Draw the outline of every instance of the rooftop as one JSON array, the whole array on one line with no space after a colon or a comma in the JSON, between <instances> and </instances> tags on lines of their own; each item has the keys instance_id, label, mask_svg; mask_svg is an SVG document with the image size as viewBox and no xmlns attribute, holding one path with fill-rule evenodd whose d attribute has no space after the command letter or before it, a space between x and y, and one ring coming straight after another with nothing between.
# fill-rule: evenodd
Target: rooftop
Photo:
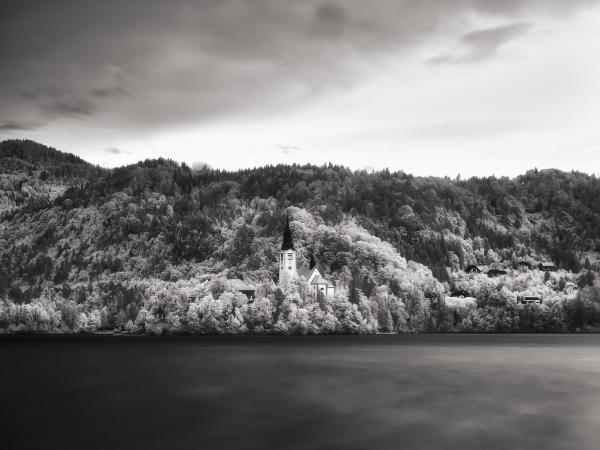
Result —
<instances>
[{"instance_id":1,"label":"rooftop","mask_svg":"<svg viewBox=\"0 0 600 450\"><path fill-rule=\"evenodd\" d=\"M229 289L240 291L253 291L256 289L252 286L251 286L240 279L229 279L224 282L226 288Z\"/></svg>"},{"instance_id":2,"label":"rooftop","mask_svg":"<svg viewBox=\"0 0 600 450\"><path fill-rule=\"evenodd\" d=\"M329 287L333 287L333 285L329 282L326 280L320 275L320 274L316 276L315 277L311 283L311 285L312 285L324 284Z\"/></svg>"},{"instance_id":3,"label":"rooftop","mask_svg":"<svg viewBox=\"0 0 600 450\"><path fill-rule=\"evenodd\" d=\"M308 280L313 271L316 267L312 269L306 266L302 266L297 268L297 272L299 276L303 276L304 277Z\"/></svg>"}]
</instances>

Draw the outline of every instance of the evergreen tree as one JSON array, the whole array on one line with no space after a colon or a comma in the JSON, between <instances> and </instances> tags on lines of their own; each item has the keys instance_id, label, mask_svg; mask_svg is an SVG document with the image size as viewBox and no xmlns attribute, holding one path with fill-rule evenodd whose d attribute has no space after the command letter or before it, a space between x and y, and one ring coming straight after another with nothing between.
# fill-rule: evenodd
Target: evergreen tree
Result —
<instances>
[{"instance_id":1,"label":"evergreen tree","mask_svg":"<svg viewBox=\"0 0 600 450\"><path fill-rule=\"evenodd\" d=\"M285 296L283 292L280 288L277 288L274 293L275 305L274 311L273 314L273 322L277 322L279 319L280 314L283 303L285 300Z\"/></svg>"},{"instance_id":2,"label":"evergreen tree","mask_svg":"<svg viewBox=\"0 0 600 450\"><path fill-rule=\"evenodd\" d=\"M357 287L356 286L356 274L353 274L351 279L350 280L350 284L348 290L348 301L353 304L359 304L360 300L360 293Z\"/></svg>"}]
</instances>

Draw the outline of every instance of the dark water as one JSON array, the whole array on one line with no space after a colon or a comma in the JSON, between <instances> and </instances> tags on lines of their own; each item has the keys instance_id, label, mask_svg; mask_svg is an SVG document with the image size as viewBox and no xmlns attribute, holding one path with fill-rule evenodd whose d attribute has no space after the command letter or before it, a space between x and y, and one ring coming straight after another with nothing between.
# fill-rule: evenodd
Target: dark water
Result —
<instances>
[{"instance_id":1,"label":"dark water","mask_svg":"<svg viewBox=\"0 0 600 450\"><path fill-rule=\"evenodd\" d=\"M1 418L0 448L123 449L389 449L600 449L600 336L499 336L234 337L1 337L0 342L0 382Z\"/></svg>"}]
</instances>

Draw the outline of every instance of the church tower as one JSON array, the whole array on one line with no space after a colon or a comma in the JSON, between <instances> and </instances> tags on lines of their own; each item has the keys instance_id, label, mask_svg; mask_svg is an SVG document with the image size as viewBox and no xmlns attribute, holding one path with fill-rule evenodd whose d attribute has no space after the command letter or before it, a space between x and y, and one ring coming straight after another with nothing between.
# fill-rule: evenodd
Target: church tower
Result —
<instances>
[{"instance_id":1,"label":"church tower","mask_svg":"<svg viewBox=\"0 0 600 450\"><path fill-rule=\"evenodd\" d=\"M289 218L288 216L284 230L282 247L279 253L279 277L280 283L285 273L290 280L297 276L296 263L296 252L294 249L292 237L289 222Z\"/></svg>"}]
</instances>

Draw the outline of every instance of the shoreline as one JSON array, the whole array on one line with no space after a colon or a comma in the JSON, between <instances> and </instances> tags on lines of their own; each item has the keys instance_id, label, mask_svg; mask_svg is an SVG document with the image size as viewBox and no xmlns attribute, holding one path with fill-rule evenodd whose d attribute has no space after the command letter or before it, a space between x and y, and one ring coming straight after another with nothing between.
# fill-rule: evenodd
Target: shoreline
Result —
<instances>
[{"instance_id":1,"label":"shoreline","mask_svg":"<svg viewBox=\"0 0 600 450\"><path fill-rule=\"evenodd\" d=\"M600 334L552 333L490 333L450 334L434 333L412 334L381 334L359 335L342 334L320 335L276 335L272 334L254 335L213 334L209 335L185 335L181 334L161 335L137 334L6 334L0 335L0 345L10 343L25 343L50 342L65 343L130 343L161 344L166 343L232 345L241 346L258 344L263 345L325 345L346 345L350 343L360 346L366 345L399 346L409 345L474 346L506 346L521 345L528 346L596 345L600 344Z\"/></svg>"}]
</instances>

